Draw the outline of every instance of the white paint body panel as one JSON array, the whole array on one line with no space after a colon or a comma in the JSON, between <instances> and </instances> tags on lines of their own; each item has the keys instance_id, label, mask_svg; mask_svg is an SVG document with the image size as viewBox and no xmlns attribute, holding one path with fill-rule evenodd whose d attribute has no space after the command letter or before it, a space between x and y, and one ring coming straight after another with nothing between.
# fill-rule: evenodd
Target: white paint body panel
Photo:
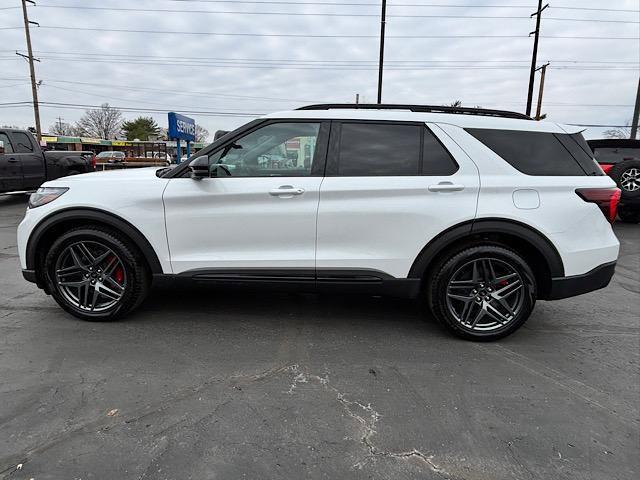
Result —
<instances>
[{"instance_id":1,"label":"white paint body panel","mask_svg":"<svg viewBox=\"0 0 640 480\"><path fill-rule=\"evenodd\" d=\"M279 177L239 178L188 179L180 178L170 180L164 195L168 241L172 259L173 272L177 273L200 268L301 268L314 269L315 262L316 218L321 177ZM278 197L270 195L268 191L287 185L304 189L304 193L296 196Z\"/></svg>"},{"instance_id":2,"label":"white paint body panel","mask_svg":"<svg viewBox=\"0 0 640 480\"><path fill-rule=\"evenodd\" d=\"M162 194L169 180L156 177L155 172L159 169L151 167L90 173L61 178L43 183L44 187L66 187L70 189L56 200L43 206L27 210L25 217L18 228L18 247L22 268L26 268L26 247L30 233L47 216L61 210L72 208L91 208L110 213L128 222L137 228L149 242L155 251L163 269L167 273L171 272L169 253L166 240Z\"/></svg>"}]
</instances>

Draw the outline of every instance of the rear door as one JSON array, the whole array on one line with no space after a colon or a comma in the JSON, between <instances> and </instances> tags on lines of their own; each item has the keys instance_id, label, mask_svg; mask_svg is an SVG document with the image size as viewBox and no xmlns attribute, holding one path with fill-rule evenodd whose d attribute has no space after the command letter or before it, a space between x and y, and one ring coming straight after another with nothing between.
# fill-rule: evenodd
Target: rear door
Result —
<instances>
[{"instance_id":1,"label":"rear door","mask_svg":"<svg viewBox=\"0 0 640 480\"><path fill-rule=\"evenodd\" d=\"M451 226L474 218L477 202L479 178L477 167L438 126L423 123L343 121L333 122L327 165L327 174L321 188L318 218L318 233L316 262L319 278L327 271L362 272L362 270L383 272L397 278L406 278L412 264L424 246L436 236Z\"/></svg>"},{"instance_id":2,"label":"rear door","mask_svg":"<svg viewBox=\"0 0 640 480\"><path fill-rule=\"evenodd\" d=\"M13 131L9 133L14 147L14 157L20 162L23 180L23 189L34 189L40 186L46 179L46 172L43 154L34 137L30 133L18 131Z\"/></svg>"},{"instance_id":3,"label":"rear door","mask_svg":"<svg viewBox=\"0 0 640 480\"><path fill-rule=\"evenodd\" d=\"M17 156L15 155L12 143L6 132L0 132L0 139L4 144L4 153L0 153L0 192L5 192L17 190L21 190L23 181L22 174L21 164Z\"/></svg>"}]
</instances>

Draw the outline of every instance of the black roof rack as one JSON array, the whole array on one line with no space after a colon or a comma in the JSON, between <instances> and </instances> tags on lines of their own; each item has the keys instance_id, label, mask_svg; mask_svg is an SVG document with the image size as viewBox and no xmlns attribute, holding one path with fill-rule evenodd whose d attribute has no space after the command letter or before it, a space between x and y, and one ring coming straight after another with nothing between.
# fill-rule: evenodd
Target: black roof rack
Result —
<instances>
[{"instance_id":1,"label":"black roof rack","mask_svg":"<svg viewBox=\"0 0 640 480\"><path fill-rule=\"evenodd\" d=\"M408 110L412 112L431 113L441 113L471 115L498 117L519 119L532 120L532 118L524 114L516 112L508 111L479 108L444 106L421 105L401 104L316 104L298 108L297 110L321 110L344 109L388 110Z\"/></svg>"}]
</instances>

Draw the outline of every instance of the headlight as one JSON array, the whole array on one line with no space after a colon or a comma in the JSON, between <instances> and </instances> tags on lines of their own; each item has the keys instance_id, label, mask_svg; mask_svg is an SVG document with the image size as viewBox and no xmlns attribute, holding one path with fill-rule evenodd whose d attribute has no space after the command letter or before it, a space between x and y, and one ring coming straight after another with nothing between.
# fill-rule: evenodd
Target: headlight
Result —
<instances>
[{"instance_id":1,"label":"headlight","mask_svg":"<svg viewBox=\"0 0 640 480\"><path fill-rule=\"evenodd\" d=\"M39 187L37 191L31 194L29 201L29 208L35 208L49 203L55 200L70 189L66 187Z\"/></svg>"}]
</instances>

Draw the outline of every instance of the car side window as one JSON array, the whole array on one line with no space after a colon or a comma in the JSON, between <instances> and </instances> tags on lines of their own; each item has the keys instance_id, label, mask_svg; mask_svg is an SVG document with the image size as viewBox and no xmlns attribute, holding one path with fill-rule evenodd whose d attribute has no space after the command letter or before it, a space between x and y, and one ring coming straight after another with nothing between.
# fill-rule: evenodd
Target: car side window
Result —
<instances>
[{"instance_id":1,"label":"car side window","mask_svg":"<svg viewBox=\"0 0 640 480\"><path fill-rule=\"evenodd\" d=\"M4 147L5 153L13 153L13 150L12 145L8 137L5 133L0 133L0 141L4 142Z\"/></svg>"},{"instance_id":2,"label":"car side window","mask_svg":"<svg viewBox=\"0 0 640 480\"><path fill-rule=\"evenodd\" d=\"M34 149L33 143L27 134L23 132L13 132L12 135L15 141L15 149L16 153L33 153Z\"/></svg>"},{"instance_id":3,"label":"car side window","mask_svg":"<svg viewBox=\"0 0 640 480\"><path fill-rule=\"evenodd\" d=\"M256 130L227 145L209 156L209 167L210 177L260 177L283 176L310 176L320 127L320 123L291 122L270 124Z\"/></svg>"},{"instance_id":4,"label":"car side window","mask_svg":"<svg viewBox=\"0 0 640 480\"><path fill-rule=\"evenodd\" d=\"M422 127L418 125L404 124L364 123L356 123L346 122L341 125L340 142L340 150L338 162L338 176L397 176L418 175L420 168L421 137Z\"/></svg>"},{"instance_id":5,"label":"car side window","mask_svg":"<svg viewBox=\"0 0 640 480\"><path fill-rule=\"evenodd\" d=\"M423 142L422 169L422 175L431 176L447 176L452 175L460 168L451 155L430 130L425 127L423 133L424 133Z\"/></svg>"}]
</instances>

